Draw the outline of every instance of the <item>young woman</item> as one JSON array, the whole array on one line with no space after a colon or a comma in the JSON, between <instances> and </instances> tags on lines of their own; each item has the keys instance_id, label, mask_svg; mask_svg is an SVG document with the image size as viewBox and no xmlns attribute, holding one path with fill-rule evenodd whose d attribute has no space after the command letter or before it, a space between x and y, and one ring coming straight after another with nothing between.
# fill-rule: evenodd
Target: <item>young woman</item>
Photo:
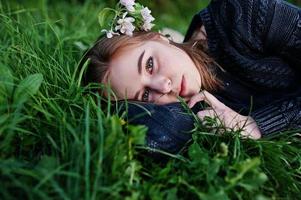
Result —
<instances>
[{"instance_id":1,"label":"young woman","mask_svg":"<svg viewBox=\"0 0 301 200\"><path fill-rule=\"evenodd\" d=\"M206 8L195 15L188 30L183 44L174 43L158 33L150 32L142 32L136 33L132 36L122 35L110 38L102 37L86 54L83 62L89 59L88 67L83 80L85 85L93 82L109 84L119 100L125 99L146 102L145 106L153 112L152 116L146 115L133 122L146 124L149 128L147 143L150 147L158 148L175 154L191 136L180 132L193 128L193 119L181 114L182 108L177 97L182 97L202 121L205 116L217 116L219 120L225 127L233 129L242 129L242 135L256 139L282 131L301 128L301 9L284 1L274 0L217 0L211 2ZM193 106L200 101L204 101L209 104L208 108L199 110ZM129 114L134 116L144 110L136 107L130 107Z\"/></svg>"}]
</instances>

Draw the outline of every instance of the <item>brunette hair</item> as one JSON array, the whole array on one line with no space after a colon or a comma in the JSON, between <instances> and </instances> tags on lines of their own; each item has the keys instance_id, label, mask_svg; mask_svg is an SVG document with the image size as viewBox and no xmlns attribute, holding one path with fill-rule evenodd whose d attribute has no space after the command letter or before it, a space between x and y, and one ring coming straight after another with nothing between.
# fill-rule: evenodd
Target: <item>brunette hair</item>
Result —
<instances>
[{"instance_id":1,"label":"brunette hair","mask_svg":"<svg viewBox=\"0 0 301 200\"><path fill-rule=\"evenodd\" d=\"M85 72L83 74L82 80L82 84L85 86L91 83L100 83L106 78L105 75L109 67L109 64L115 53L124 48L132 45L136 45L144 41L151 40L159 40L161 34L156 32L135 32L132 37L126 35L114 36L111 38L107 38L104 36L97 40L93 47L88 50L85 54L80 63L80 69L88 61ZM170 40L170 44L174 45L179 48L185 51L190 57L195 64L200 74L202 82L202 89L209 91L215 91L220 88L222 84L220 80L219 81L215 75L214 70L215 63L213 59L208 56L204 49L204 46L200 43L194 42L180 43L176 43Z\"/></svg>"}]
</instances>

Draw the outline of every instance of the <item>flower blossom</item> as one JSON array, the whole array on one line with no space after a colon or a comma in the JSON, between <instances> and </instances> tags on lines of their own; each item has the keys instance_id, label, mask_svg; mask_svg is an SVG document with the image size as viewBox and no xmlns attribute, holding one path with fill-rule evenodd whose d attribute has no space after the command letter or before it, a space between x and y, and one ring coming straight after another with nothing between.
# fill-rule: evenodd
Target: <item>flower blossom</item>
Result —
<instances>
[{"instance_id":1,"label":"flower blossom","mask_svg":"<svg viewBox=\"0 0 301 200\"><path fill-rule=\"evenodd\" d=\"M105 32L106 33L106 37L108 38L112 38L114 34L115 35L120 35L120 34L115 32L111 30L108 30L104 29L102 30L101 31L101 32Z\"/></svg>"},{"instance_id":2,"label":"flower blossom","mask_svg":"<svg viewBox=\"0 0 301 200\"><path fill-rule=\"evenodd\" d=\"M128 11L133 12L135 11L134 4L135 6L135 0L120 0L120 3L124 6L125 6Z\"/></svg>"},{"instance_id":3,"label":"flower blossom","mask_svg":"<svg viewBox=\"0 0 301 200\"><path fill-rule=\"evenodd\" d=\"M144 23L142 27L145 31L151 30L151 28L155 25L150 22L154 21L154 17L151 15L151 11L147 8L149 7L144 7L141 11L142 18L144 19Z\"/></svg>"},{"instance_id":4,"label":"flower blossom","mask_svg":"<svg viewBox=\"0 0 301 200\"><path fill-rule=\"evenodd\" d=\"M118 19L117 23L120 24L115 27L116 32L117 31L119 30L123 35L125 33L126 35L131 36L133 35L133 32L135 28L135 27L132 23L136 20L132 17L126 17L127 13L128 12L124 13L122 18Z\"/></svg>"},{"instance_id":5,"label":"flower blossom","mask_svg":"<svg viewBox=\"0 0 301 200\"><path fill-rule=\"evenodd\" d=\"M148 7L144 7L141 11L141 14L144 20L144 21L149 23L153 21L154 21L155 18L151 15L151 10L148 9Z\"/></svg>"},{"instance_id":6,"label":"flower blossom","mask_svg":"<svg viewBox=\"0 0 301 200\"><path fill-rule=\"evenodd\" d=\"M145 21L142 27L143 29L143 30L147 31L151 30L154 25L155 24L153 24L149 22Z\"/></svg>"}]
</instances>

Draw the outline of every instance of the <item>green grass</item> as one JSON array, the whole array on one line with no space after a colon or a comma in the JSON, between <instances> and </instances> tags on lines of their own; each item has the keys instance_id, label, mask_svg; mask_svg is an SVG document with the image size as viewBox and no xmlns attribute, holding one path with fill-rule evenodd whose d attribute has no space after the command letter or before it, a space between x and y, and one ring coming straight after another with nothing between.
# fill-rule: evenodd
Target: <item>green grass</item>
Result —
<instances>
[{"instance_id":1,"label":"green grass","mask_svg":"<svg viewBox=\"0 0 301 200\"><path fill-rule=\"evenodd\" d=\"M0 199L207 199L298 199L301 192L301 170L300 135L288 132L257 141L240 139L237 133L230 133L220 136L204 132L199 127L193 134L193 141L185 154L172 156L167 164L156 163L143 155L143 145L146 128L142 126L122 125L120 117L112 113L108 107L101 109L100 105L104 100L95 95L84 95L76 71L77 64L84 51L98 36L97 12L106 4L101 1L86 1L82 3L75 1L0 1L0 56ZM209 1L192 1L188 4L181 1L146 1L142 2L151 7L161 28L165 24L184 33L193 14ZM114 1L105 1L109 5ZM154 6L159 2L161 6Z\"/></svg>"}]
</instances>

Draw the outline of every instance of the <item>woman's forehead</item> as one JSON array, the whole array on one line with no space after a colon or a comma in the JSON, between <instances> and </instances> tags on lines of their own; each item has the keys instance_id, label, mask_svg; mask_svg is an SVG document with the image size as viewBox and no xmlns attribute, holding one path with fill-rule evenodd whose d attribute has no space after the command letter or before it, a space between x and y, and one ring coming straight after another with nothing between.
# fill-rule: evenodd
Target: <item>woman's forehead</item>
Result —
<instances>
[{"instance_id":1,"label":"woman's forehead","mask_svg":"<svg viewBox=\"0 0 301 200\"><path fill-rule=\"evenodd\" d=\"M121 57L128 56L129 54L133 54L137 53L137 51L141 48L143 48L147 42L139 42L141 43L133 44L125 45L120 48L116 49L118 50L113 54L110 62L112 62L117 59Z\"/></svg>"},{"instance_id":2,"label":"woman's forehead","mask_svg":"<svg viewBox=\"0 0 301 200\"><path fill-rule=\"evenodd\" d=\"M118 49L113 55L111 61L112 61L116 58L129 55L130 54L136 54L140 52L138 51L145 50L151 50L155 48L157 50L159 50L164 47L163 46L162 44L166 44L162 41L158 40L145 40L147 41L142 41L138 43L132 44L126 45L128 46L123 46L123 47ZM160 48L157 48L159 43L160 45L161 43Z\"/></svg>"},{"instance_id":3,"label":"woman's forehead","mask_svg":"<svg viewBox=\"0 0 301 200\"><path fill-rule=\"evenodd\" d=\"M111 61L109 66L108 73L107 84L110 84L113 90L119 98L124 98L126 95L128 99L133 99L135 95L135 92L139 90L140 88L140 80L138 70L138 62L139 54L142 50L142 48L138 47L136 48L131 48L131 50L124 51L117 56Z\"/></svg>"},{"instance_id":4,"label":"woman's forehead","mask_svg":"<svg viewBox=\"0 0 301 200\"><path fill-rule=\"evenodd\" d=\"M133 58L136 56L138 56L139 50L140 52L143 46L141 45L137 45L133 46L125 47L119 50L113 55L111 60L110 63L110 67L115 67L113 66L120 63L120 62L124 62L128 63L129 62L133 62ZM121 63L123 64L125 63Z\"/></svg>"}]
</instances>

